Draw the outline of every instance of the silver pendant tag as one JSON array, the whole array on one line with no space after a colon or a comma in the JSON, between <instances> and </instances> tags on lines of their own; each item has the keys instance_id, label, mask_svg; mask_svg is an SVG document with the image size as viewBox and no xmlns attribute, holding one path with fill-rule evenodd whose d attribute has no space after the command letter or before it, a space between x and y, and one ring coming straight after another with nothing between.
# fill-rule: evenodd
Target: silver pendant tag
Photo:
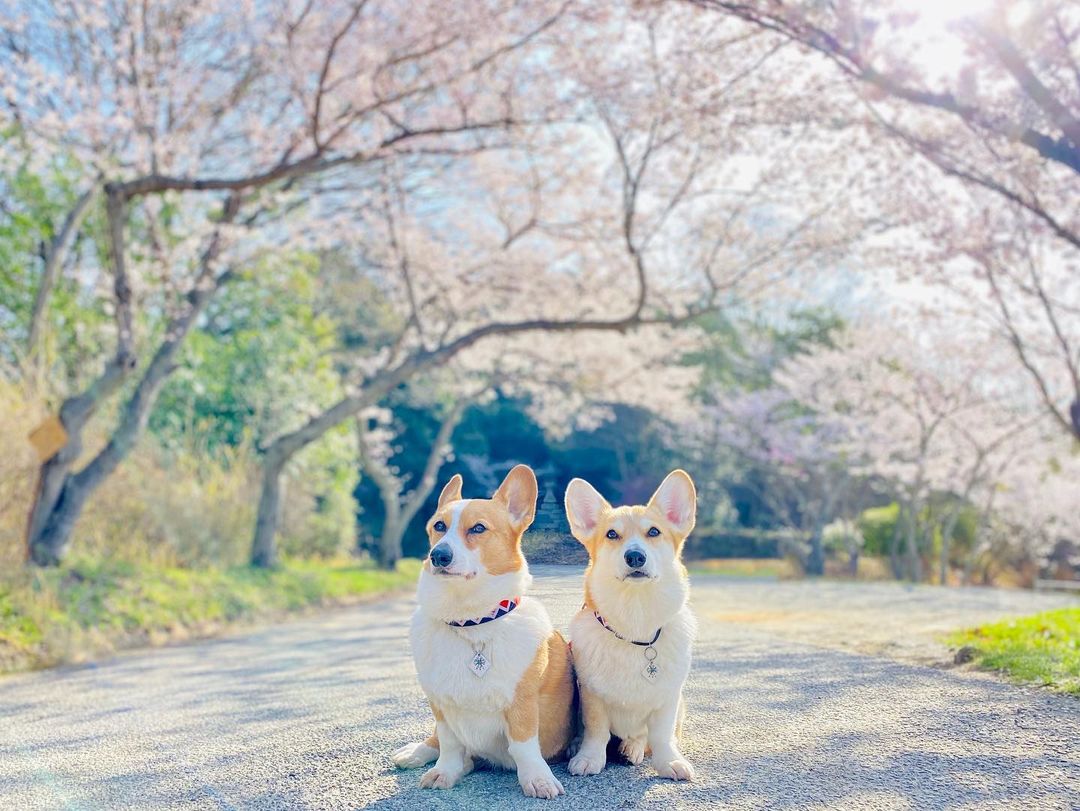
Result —
<instances>
[{"instance_id":1,"label":"silver pendant tag","mask_svg":"<svg viewBox=\"0 0 1080 811\"><path fill-rule=\"evenodd\" d=\"M490 668L490 661L484 656L482 652L475 652L469 663L470 670L478 677L483 677Z\"/></svg>"},{"instance_id":2,"label":"silver pendant tag","mask_svg":"<svg viewBox=\"0 0 1080 811\"><path fill-rule=\"evenodd\" d=\"M651 683L654 683L660 672L659 667L655 664L655 660L658 654L654 647L650 645L645 649L644 654L647 661L646 667L641 671L644 678Z\"/></svg>"}]
</instances>

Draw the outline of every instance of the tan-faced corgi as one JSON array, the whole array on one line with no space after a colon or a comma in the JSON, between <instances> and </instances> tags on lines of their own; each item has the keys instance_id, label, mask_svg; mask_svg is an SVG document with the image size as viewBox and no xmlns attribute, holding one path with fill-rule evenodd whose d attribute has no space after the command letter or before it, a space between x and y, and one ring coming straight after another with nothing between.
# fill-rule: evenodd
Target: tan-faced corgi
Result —
<instances>
[{"instance_id":1,"label":"tan-faced corgi","mask_svg":"<svg viewBox=\"0 0 1080 811\"><path fill-rule=\"evenodd\" d=\"M525 595L532 579L521 551L521 537L534 518L538 484L531 468L520 464L512 469L491 499L462 499L462 478L456 474L443 489L428 528L431 549L419 579L417 608L409 635L418 675L435 717L437 733L425 741L402 746L391 758L400 767L416 767L438 759L419 781L423 787L449 789L473 769L476 757L503 768L515 768L525 796L551 799L565 792L546 761L563 756L573 731L574 680L566 642L552 626L544 606Z\"/></svg>"},{"instance_id":2,"label":"tan-faced corgi","mask_svg":"<svg viewBox=\"0 0 1080 811\"><path fill-rule=\"evenodd\" d=\"M620 753L637 766L650 748L653 768L664 778L693 780L695 770L678 749L683 713L682 688L689 672L696 622L687 604L688 578L681 560L682 545L695 524L696 494L691 478L682 469L670 472L646 506L613 507L582 478L570 481L564 502L572 533L587 549L591 559L585 575L585 605L570 623L570 636L581 701L584 730L581 746L568 765L571 775L597 775L606 765L606 750L612 734L622 739Z\"/></svg>"}]
</instances>

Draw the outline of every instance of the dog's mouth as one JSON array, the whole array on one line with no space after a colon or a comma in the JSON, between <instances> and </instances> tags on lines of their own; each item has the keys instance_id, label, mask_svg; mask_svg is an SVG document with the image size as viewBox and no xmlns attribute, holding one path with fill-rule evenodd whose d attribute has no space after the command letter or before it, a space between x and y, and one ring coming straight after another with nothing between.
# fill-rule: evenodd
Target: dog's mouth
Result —
<instances>
[{"instance_id":1,"label":"dog's mouth","mask_svg":"<svg viewBox=\"0 0 1080 811\"><path fill-rule=\"evenodd\" d=\"M623 580L649 580L653 579L651 576L644 572L639 570L635 570L626 574L623 578Z\"/></svg>"},{"instance_id":2,"label":"dog's mouth","mask_svg":"<svg viewBox=\"0 0 1080 811\"><path fill-rule=\"evenodd\" d=\"M434 569L434 574L444 577L453 578L461 578L467 580L473 579L476 575L476 572L455 572L442 569Z\"/></svg>"}]
</instances>

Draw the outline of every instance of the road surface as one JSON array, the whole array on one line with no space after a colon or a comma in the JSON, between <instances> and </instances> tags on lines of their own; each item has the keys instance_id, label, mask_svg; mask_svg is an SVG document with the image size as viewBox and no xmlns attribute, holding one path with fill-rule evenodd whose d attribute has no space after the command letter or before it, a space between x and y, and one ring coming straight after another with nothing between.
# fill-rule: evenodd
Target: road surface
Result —
<instances>
[{"instance_id":1,"label":"road surface","mask_svg":"<svg viewBox=\"0 0 1080 811\"><path fill-rule=\"evenodd\" d=\"M942 590L899 586L752 582L698 577L692 593L702 626L688 689L685 753L698 769L696 784L674 784L652 777L648 767L610 766L598 777L569 777L563 764L555 769L568 792L550 808L947 809L973 808L1080 809L1080 704L1077 700L1010 686L984 675L924 664L947 654L932 638L936 630L1059 605L1068 599L1020 592ZM314 809L547 808L521 796L513 774L477 771L450 792L421 791L418 771L397 771L386 758L397 746L426 734L431 723L409 659L406 634L412 599L396 598L207 642L125 655L99 665L0 679L0 809ZM561 628L580 602L580 569L541 567L535 588Z\"/></svg>"}]
</instances>

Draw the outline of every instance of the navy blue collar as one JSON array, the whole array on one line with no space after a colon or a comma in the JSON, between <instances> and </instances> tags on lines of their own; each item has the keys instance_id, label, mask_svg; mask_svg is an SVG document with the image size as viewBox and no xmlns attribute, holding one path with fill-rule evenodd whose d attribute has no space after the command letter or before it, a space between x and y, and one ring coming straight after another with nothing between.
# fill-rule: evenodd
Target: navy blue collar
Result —
<instances>
[{"instance_id":1,"label":"navy blue collar","mask_svg":"<svg viewBox=\"0 0 1080 811\"><path fill-rule=\"evenodd\" d=\"M627 639L621 635L606 623L602 616L598 612L594 610L594 616L600 624L617 638L623 641L626 641L634 645L646 647L652 646L658 639L661 634L662 627L657 629L655 634L651 641L646 642Z\"/></svg>"}]
</instances>

